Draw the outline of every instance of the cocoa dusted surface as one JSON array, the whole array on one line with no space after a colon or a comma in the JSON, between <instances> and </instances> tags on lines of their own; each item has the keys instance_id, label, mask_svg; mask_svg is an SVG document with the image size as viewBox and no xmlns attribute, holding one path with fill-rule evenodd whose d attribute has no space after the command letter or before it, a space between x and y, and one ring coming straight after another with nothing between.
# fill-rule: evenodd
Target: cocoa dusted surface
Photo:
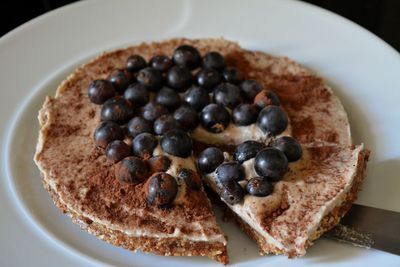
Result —
<instances>
[{"instance_id":1,"label":"cocoa dusted surface","mask_svg":"<svg viewBox=\"0 0 400 267\"><path fill-rule=\"evenodd\" d=\"M223 235L216 223L209 201L203 191L191 191L184 183L180 184L181 189L186 188L184 201L174 203L166 210L146 203L142 184L126 185L119 183L114 174L111 164L106 161L103 150L96 148L92 138L94 130L99 121L100 106L92 104L87 97L87 87L92 80L106 77L112 69L123 67L127 56L138 53L148 59L155 54L171 54L178 45L185 43L197 46L202 54L211 50L220 52L225 55L228 63L237 67L244 72L246 78L252 78L263 82L264 88L275 91L279 96L292 124L294 137L304 144L315 141L345 145L350 143L350 136L336 130L348 126L347 118L341 105L337 106L344 114L333 114L329 106L335 108L338 101L331 91L326 88L322 80L311 75L296 63L286 58L276 58L260 52L243 51L237 44L220 39L189 40L185 39L176 39L165 42L145 44L104 54L77 70L59 87L55 98L48 97L40 113L41 134L35 159L42 172L44 183L50 185L63 204L76 212L88 215L122 229L132 229L141 228L153 233L173 233L177 227L183 233L189 235ZM330 117L337 123L332 125L330 121L317 120L319 116ZM190 226L195 221L205 226L200 229ZM311 114L306 111L311 109L315 112ZM327 108L321 108L321 101ZM143 211L139 216L138 210Z\"/></svg>"}]
</instances>

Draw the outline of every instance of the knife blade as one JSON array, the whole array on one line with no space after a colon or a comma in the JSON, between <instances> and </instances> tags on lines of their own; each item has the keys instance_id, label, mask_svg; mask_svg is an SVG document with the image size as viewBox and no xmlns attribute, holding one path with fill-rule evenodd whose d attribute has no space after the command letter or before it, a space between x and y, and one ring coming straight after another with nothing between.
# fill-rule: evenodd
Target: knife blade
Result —
<instances>
[{"instance_id":1,"label":"knife blade","mask_svg":"<svg viewBox=\"0 0 400 267\"><path fill-rule=\"evenodd\" d=\"M355 204L354 203L349 212L342 218L341 223L326 233L324 236L333 239L361 247L368 248L373 248L395 254L400 255L400 213L392 211L376 208Z\"/></svg>"}]
</instances>

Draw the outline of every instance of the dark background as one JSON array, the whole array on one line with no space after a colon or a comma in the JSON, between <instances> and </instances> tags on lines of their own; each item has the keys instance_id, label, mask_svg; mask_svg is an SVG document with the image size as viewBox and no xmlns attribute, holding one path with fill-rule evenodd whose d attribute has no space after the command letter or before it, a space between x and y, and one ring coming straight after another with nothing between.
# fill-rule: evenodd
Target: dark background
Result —
<instances>
[{"instance_id":1,"label":"dark background","mask_svg":"<svg viewBox=\"0 0 400 267\"><path fill-rule=\"evenodd\" d=\"M400 52L400 1L396 0L309 0L305 1L332 11L349 19L366 28L380 37ZM28 1L14 0L3 0L0 15L0 36L1 36L29 20L51 10L72 2L71 0L32 0Z\"/></svg>"}]
</instances>

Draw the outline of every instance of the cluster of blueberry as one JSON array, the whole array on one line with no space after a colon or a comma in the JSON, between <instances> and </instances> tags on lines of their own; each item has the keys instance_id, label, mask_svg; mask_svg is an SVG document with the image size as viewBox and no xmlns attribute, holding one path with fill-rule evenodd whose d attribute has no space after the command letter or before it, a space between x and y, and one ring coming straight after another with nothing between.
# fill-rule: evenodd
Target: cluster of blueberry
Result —
<instances>
[{"instance_id":1,"label":"cluster of blueberry","mask_svg":"<svg viewBox=\"0 0 400 267\"><path fill-rule=\"evenodd\" d=\"M206 149L199 155L197 164L200 171L205 175L215 171L216 176L216 180L219 190L220 197L228 203L232 205L239 203L242 201L246 193L256 196L266 196L272 193L273 189L273 182L279 181L288 169L288 162L296 161L300 159L302 155L302 149L300 145L294 138L287 136L276 138L269 147L260 142L254 141L246 141L235 148L234 161L226 161L222 151L215 147L210 147ZM242 163L254 157L254 171L258 176L252 178L246 181L246 177L245 170Z\"/></svg>"},{"instance_id":2,"label":"cluster of blueberry","mask_svg":"<svg viewBox=\"0 0 400 267\"><path fill-rule=\"evenodd\" d=\"M148 181L148 202L162 205L167 204L176 194L176 183L165 172L170 163L168 157L152 157L154 149L160 144L161 149L172 155L185 158L191 155L193 147L192 139L187 132L193 130L200 124L208 131L215 133L223 132L231 121L239 126L243 126L257 123L260 129L268 135L275 135L284 131L289 123L286 114L282 111L278 97L271 91L263 90L261 84L254 80L245 80L243 74L236 68L226 66L225 58L219 52L209 52L203 58L197 49L188 45L182 45L175 49L172 58L165 55L156 55L147 62L139 55L132 55L127 59L125 68L113 70L107 78L93 81L88 87L88 94L90 101L101 106L101 122L94 134L95 143L105 150L107 159L116 164L116 175L121 182L135 184L143 182L148 174L155 173ZM197 179L195 174L183 176L188 185L198 184L192 181ZM132 139L132 146L123 141L127 138ZM157 139L156 134L162 137Z\"/></svg>"}]
</instances>

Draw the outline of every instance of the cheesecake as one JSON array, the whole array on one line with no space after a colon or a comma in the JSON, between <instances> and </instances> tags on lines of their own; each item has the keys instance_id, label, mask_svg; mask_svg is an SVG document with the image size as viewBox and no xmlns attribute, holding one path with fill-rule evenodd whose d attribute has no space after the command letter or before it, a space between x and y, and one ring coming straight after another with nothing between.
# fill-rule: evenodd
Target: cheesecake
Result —
<instances>
[{"instance_id":1,"label":"cheesecake","mask_svg":"<svg viewBox=\"0 0 400 267\"><path fill-rule=\"evenodd\" d=\"M134 251L138 250L166 256L206 256L224 264L228 264L227 239L217 223L206 188L210 190L221 200L214 203L224 205L241 228L258 244L261 254L283 254L289 257L302 256L315 239L336 225L354 202L365 173L369 152L363 144L353 145L347 115L340 101L322 79L288 58L272 56L262 52L245 50L236 43L222 39L173 39L161 42L146 43L105 53L78 68L60 84L54 97L47 97L39 113L40 131L34 160L39 168L44 188L48 191L56 206L83 229L108 243Z\"/></svg>"}]
</instances>

